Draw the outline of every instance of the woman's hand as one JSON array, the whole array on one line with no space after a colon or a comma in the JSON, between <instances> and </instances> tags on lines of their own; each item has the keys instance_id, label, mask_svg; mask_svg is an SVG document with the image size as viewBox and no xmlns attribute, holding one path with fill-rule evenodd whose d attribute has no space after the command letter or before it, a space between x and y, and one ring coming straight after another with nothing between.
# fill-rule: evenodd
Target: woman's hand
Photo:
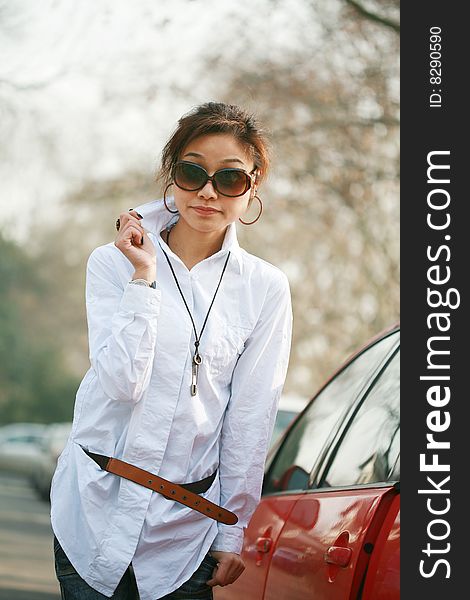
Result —
<instances>
[{"instance_id":1,"label":"woman's hand","mask_svg":"<svg viewBox=\"0 0 470 600\"><path fill-rule=\"evenodd\" d=\"M207 581L207 585L212 587L217 585L224 586L231 584L240 576L245 569L245 565L239 554L219 551L211 551L210 553L218 562L218 564L214 571L211 579Z\"/></svg>"},{"instance_id":2,"label":"woman's hand","mask_svg":"<svg viewBox=\"0 0 470 600\"><path fill-rule=\"evenodd\" d=\"M150 282L156 280L156 252L154 246L140 222L141 216L133 210L119 215L119 229L114 242L115 246L127 257L134 267L135 271L134 278L141 278L146 279Z\"/></svg>"}]
</instances>

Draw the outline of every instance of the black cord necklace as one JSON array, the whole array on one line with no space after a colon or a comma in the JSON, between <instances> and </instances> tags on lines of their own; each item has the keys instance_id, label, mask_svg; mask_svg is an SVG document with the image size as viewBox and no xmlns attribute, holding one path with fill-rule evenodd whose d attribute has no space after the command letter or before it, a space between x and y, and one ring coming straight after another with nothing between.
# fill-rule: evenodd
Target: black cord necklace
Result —
<instances>
[{"instance_id":1,"label":"black cord necklace","mask_svg":"<svg viewBox=\"0 0 470 600\"><path fill-rule=\"evenodd\" d=\"M195 336L195 340L194 344L195 348L192 361L192 371L191 394L193 397L197 392L197 386L198 368L202 361L202 357L199 353L199 349L200 341L208 319L208 317L213 305L229 260L230 254L230 250L228 253L219 281L207 313L199 335L198 336L194 320L183 293L168 255L160 244L160 246L165 256L174 278L176 284L192 323ZM168 246L168 243L171 227L166 229L167 233L166 242Z\"/></svg>"}]
</instances>

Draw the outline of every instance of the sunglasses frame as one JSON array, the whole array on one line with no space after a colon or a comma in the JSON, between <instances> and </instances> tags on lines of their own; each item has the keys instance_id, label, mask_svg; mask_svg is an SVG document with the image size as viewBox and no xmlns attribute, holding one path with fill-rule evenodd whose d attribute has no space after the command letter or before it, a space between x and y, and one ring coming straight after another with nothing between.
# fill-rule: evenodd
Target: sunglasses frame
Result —
<instances>
[{"instance_id":1,"label":"sunglasses frame","mask_svg":"<svg viewBox=\"0 0 470 600\"><path fill-rule=\"evenodd\" d=\"M252 172L249 173L242 169L238 168L225 168L215 171L212 176L209 175L205 168L198 164L190 161L179 161L173 166L172 179L176 186L185 191L199 191L210 181L217 193L223 196L233 198L239 197L245 194L249 190L251 189L253 183L256 179L256 175L257 167L254 168ZM245 190L239 194L233 195L229 195L222 192L218 189L215 179L215 176L222 171L234 171L243 173L246 177ZM183 187L176 182L175 173L178 166L186 164L198 168L204 172L206 176L206 179L201 186L194 189L188 189Z\"/></svg>"}]
</instances>

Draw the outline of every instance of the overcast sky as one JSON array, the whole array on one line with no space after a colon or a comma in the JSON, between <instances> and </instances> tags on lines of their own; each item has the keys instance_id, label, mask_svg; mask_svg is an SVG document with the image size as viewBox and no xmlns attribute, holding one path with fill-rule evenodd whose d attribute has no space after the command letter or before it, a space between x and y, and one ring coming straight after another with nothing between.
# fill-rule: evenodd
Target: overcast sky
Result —
<instances>
[{"instance_id":1,"label":"overcast sky","mask_svg":"<svg viewBox=\"0 0 470 600\"><path fill-rule=\"evenodd\" d=\"M304 27L308 3L301 0L289 0L279 3L267 0L227 2L215 0L79 0L9 0L0 1L0 99L1 133L0 166L1 196L0 225L15 224L15 237L20 240L26 239L31 221L57 217L60 212L55 210L66 193L78 187L86 179L114 177L123 169L140 169L152 176L163 144L180 115L199 102L215 99L223 84L219 73L216 82L204 67L205 57L219 52L237 62L257 58L261 68L264 59L277 57L316 33ZM250 44L239 34L242 30L249 33Z\"/></svg>"}]
</instances>

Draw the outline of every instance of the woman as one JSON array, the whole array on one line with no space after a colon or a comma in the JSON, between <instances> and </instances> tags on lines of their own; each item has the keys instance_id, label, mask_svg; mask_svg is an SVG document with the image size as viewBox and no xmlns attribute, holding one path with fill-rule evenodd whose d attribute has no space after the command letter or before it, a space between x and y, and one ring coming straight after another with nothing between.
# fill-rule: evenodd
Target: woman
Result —
<instances>
[{"instance_id":1,"label":"woman","mask_svg":"<svg viewBox=\"0 0 470 600\"><path fill-rule=\"evenodd\" d=\"M266 141L254 118L235 106L212 102L200 106L183 116L163 151L162 174L166 187L163 201L151 202L118 216L116 241L93 250L87 265L86 295L91 367L78 389L71 436L58 462L51 489L51 510L56 568L63 598L84 599L105 598L212 598L212 586L232 584L244 570L241 554L244 530L259 500L266 454L287 369L290 348L292 317L288 279L279 269L239 248L234 222L250 223L245 214L254 200L263 211L257 192L269 166ZM129 478L110 469L107 456L126 469ZM172 186L173 197L166 196Z\"/></svg>"}]
</instances>

